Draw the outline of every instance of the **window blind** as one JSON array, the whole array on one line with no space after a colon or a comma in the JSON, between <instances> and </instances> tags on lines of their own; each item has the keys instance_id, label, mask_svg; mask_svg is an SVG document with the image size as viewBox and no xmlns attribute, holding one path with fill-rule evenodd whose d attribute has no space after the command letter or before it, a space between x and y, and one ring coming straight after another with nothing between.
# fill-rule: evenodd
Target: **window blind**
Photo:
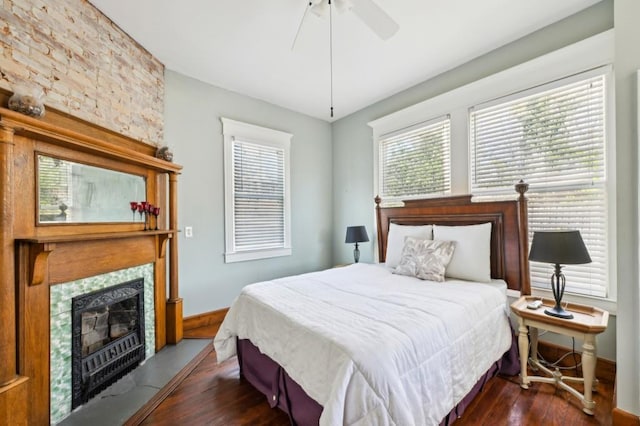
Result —
<instances>
[{"instance_id":1,"label":"window blind","mask_svg":"<svg viewBox=\"0 0 640 426\"><path fill-rule=\"evenodd\" d=\"M237 251L255 250L284 247L285 239L285 178L284 149L242 141L234 140L233 145L234 244Z\"/></svg>"},{"instance_id":2,"label":"window blind","mask_svg":"<svg viewBox=\"0 0 640 426\"><path fill-rule=\"evenodd\" d=\"M567 286L565 291L594 296L607 297L607 205L605 159L605 75L601 72L596 75L558 82L537 88L531 93L505 101L496 101L470 109L471 163L471 188L473 193L482 195L503 193L512 190L514 183L523 178L529 184L529 225L530 239L536 230L579 229L592 259L591 264L563 266ZM532 286L550 288L551 265L531 262Z\"/></svg>"},{"instance_id":3,"label":"window blind","mask_svg":"<svg viewBox=\"0 0 640 426\"><path fill-rule=\"evenodd\" d=\"M380 185L379 192L384 200L400 200L404 198L414 198L437 194L445 194L450 192L450 120L448 116L426 123L421 124L382 136L379 141L379 181Z\"/></svg>"}]
</instances>

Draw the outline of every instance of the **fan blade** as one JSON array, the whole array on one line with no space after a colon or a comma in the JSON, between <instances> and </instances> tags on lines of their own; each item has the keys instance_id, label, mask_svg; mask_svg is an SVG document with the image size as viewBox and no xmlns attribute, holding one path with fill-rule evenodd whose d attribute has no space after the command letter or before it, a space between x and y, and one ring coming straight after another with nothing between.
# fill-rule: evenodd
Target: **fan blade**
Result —
<instances>
[{"instance_id":1,"label":"fan blade","mask_svg":"<svg viewBox=\"0 0 640 426\"><path fill-rule=\"evenodd\" d=\"M383 40L387 40L393 36L399 29L399 25L372 0L352 0L352 12L366 25Z\"/></svg>"},{"instance_id":2,"label":"fan blade","mask_svg":"<svg viewBox=\"0 0 640 426\"><path fill-rule=\"evenodd\" d=\"M301 19L297 30L293 41L291 46L291 50L293 51L295 46L302 27L307 15L313 4L311 0L309 1L308 1Z\"/></svg>"}]
</instances>

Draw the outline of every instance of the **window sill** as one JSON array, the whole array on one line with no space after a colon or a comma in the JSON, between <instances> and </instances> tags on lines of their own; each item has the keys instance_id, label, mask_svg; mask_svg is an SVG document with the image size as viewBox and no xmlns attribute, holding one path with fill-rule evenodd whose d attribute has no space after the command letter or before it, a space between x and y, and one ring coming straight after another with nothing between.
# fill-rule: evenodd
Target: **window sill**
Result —
<instances>
[{"instance_id":1,"label":"window sill","mask_svg":"<svg viewBox=\"0 0 640 426\"><path fill-rule=\"evenodd\" d=\"M616 300L571 294L564 294L562 301L564 301L596 307L608 311L610 315L616 316L617 310L617 304ZM551 290L548 290L536 288L532 288L532 295L535 296L553 299L553 294ZM520 297L520 292L513 290L507 290L507 297L517 299Z\"/></svg>"},{"instance_id":2,"label":"window sill","mask_svg":"<svg viewBox=\"0 0 640 426\"><path fill-rule=\"evenodd\" d=\"M240 252L225 253L225 263L229 263L245 261L262 259L275 257L290 256L292 252L291 248L280 248L276 249L272 249Z\"/></svg>"}]
</instances>

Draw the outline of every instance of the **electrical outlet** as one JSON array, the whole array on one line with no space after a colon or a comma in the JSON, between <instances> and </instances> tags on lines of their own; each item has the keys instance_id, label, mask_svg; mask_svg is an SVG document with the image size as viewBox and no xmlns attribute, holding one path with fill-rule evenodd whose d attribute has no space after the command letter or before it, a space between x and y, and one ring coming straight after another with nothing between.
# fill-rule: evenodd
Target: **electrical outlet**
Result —
<instances>
[{"instance_id":1,"label":"electrical outlet","mask_svg":"<svg viewBox=\"0 0 640 426\"><path fill-rule=\"evenodd\" d=\"M191 226L187 226L186 228L185 226L185 238L192 238L193 236L193 228Z\"/></svg>"}]
</instances>

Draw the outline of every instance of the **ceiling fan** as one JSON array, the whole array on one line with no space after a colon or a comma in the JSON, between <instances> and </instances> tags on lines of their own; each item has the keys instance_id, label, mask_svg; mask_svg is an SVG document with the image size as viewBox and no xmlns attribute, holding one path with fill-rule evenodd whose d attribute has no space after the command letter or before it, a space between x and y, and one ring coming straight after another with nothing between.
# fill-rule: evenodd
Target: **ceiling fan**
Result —
<instances>
[{"instance_id":1,"label":"ceiling fan","mask_svg":"<svg viewBox=\"0 0 640 426\"><path fill-rule=\"evenodd\" d=\"M311 12L319 17L329 16L329 53L330 75L330 117L334 117L333 96L333 23L332 18L334 9L339 13L349 10L355 15L379 37L384 41L390 38L399 30L399 25L372 0L306 0L307 4L293 41L291 49L294 49L298 36L307 16Z\"/></svg>"},{"instance_id":2,"label":"ceiling fan","mask_svg":"<svg viewBox=\"0 0 640 426\"><path fill-rule=\"evenodd\" d=\"M309 12L321 17L329 16L331 18L332 9L339 13L350 11L375 33L381 40L387 40L393 36L399 29L399 25L381 8L372 0L307 0L307 5L299 25L292 45L292 49L295 47L296 41Z\"/></svg>"}]
</instances>

